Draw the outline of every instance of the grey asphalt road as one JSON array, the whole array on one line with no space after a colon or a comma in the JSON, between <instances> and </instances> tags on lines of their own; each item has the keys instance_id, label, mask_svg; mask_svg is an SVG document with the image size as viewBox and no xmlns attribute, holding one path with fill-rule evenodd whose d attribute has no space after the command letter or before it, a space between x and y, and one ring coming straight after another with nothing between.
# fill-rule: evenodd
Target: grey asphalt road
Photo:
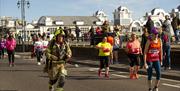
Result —
<instances>
[{"instance_id":1,"label":"grey asphalt road","mask_svg":"<svg viewBox=\"0 0 180 91\"><path fill-rule=\"evenodd\" d=\"M110 71L111 75L109 79L102 77L104 78L98 78L97 73L98 68L90 67L82 65L78 65L80 66L78 67L73 66L75 65L67 64L68 75L67 80L65 86L65 91L148 91L146 81L146 76L142 74L138 80L132 80L128 78L128 73L126 72L116 71L112 70ZM38 66L36 63L34 59L25 59L27 60L21 59L17 59L16 62L16 66L14 67L8 67L7 63L7 59L5 60L1 60L0 58L0 91L48 91L48 79L47 74L42 72L43 66L44 65ZM159 91L180 91L180 81L169 79L162 78L161 83L159 89Z\"/></svg>"}]
</instances>

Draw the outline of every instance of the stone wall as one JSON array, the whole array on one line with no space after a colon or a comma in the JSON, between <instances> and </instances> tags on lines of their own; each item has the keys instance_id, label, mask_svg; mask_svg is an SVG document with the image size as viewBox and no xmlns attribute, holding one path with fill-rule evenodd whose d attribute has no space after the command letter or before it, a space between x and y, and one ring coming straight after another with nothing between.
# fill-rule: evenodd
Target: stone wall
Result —
<instances>
[{"instance_id":1,"label":"stone wall","mask_svg":"<svg viewBox=\"0 0 180 91\"><path fill-rule=\"evenodd\" d=\"M96 48L87 46L71 46L73 57L75 57L87 59L94 60L98 60L98 50ZM180 66L180 49L175 49L175 48L171 50L171 59L172 59L171 61L172 65L179 66ZM120 49L119 52L119 58L120 62L124 63L128 63L127 55L126 54L124 50L125 49ZM29 52L32 51L33 46L31 45L25 45L25 52ZM22 45L17 45L16 52L22 52L23 48L22 49Z\"/></svg>"}]
</instances>

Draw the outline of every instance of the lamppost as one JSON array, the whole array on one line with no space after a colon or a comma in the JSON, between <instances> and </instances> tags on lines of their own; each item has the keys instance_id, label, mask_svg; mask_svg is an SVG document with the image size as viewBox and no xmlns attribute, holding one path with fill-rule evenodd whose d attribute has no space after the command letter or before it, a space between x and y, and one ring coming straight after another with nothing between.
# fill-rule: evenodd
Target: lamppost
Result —
<instances>
[{"instance_id":1,"label":"lamppost","mask_svg":"<svg viewBox=\"0 0 180 91\"><path fill-rule=\"evenodd\" d=\"M21 6L21 12L22 26L22 35L23 41L22 39L23 52L25 52L25 46L26 36L25 23L25 6L26 4L28 9L30 6L30 2L26 0L21 0L17 2L17 5L19 9Z\"/></svg>"}]
</instances>

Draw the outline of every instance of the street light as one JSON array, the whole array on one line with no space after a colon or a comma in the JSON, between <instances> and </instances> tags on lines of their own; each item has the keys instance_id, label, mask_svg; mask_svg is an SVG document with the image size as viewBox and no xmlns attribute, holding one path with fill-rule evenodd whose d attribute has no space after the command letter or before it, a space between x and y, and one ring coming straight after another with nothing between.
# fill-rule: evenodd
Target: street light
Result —
<instances>
[{"instance_id":1,"label":"street light","mask_svg":"<svg viewBox=\"0 0 180 91\"><path fill-rule=\"evenodd\" d=\"M25 6L26 4L28 9L30 6L30 2L26 0L21 0L17 2L17 5L19 9L21 6L21 11L22 25L22 31L23 39L22 44L23 48L23 52L25 52L25 46L26 36L25 23Z\"/></svg>"}]
</instances>

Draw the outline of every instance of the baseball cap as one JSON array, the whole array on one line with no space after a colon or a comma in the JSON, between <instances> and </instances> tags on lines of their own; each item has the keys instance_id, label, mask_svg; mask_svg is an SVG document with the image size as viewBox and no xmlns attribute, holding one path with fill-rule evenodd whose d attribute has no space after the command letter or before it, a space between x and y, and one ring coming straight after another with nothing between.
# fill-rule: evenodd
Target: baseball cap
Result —
<instances>
[{"instance_id":1,"label":"baseball cap","mask_svg":"<svg viewBox=\"0 0 180 91\"><path fill-rule=\"evenodd\" d=\"M151 29L151 33L157 35L158 33L158 29L155 27L154 27Z\"/></svg>"}]
</instances>

